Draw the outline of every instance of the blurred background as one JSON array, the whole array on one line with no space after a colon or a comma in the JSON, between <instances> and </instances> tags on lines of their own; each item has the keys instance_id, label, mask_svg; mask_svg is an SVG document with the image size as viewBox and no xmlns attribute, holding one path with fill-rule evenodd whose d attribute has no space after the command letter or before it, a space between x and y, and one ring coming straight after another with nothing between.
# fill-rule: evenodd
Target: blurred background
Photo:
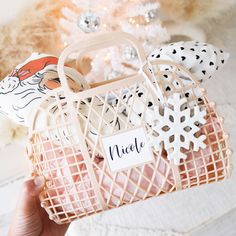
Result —
<instances>
[{"instance_id":1,"label":"blurred background","mask_svg":"<svg viewBox=\"0 0 236 236\"><path fill-rule=\"evenodd\" d=\"M225 129L229 133L232 150L236 150L236 90L235 74L236 50L236 11L235 0L221 1L217 0L205 1L189 1L185 0L177 1L166 0L156 1L92 1L14 0L0 0L1 5L0 12L0 76L2 80L17 64L22 62L34 51L59 55L64 46L76 41L80 38L85 38L100 32L115 31L121 30L132 33L142 42L147 54L151 53L154 49L164 44L181 40L194 40L211 43L220 48L230 53L230 59L224 68L211 80L204 84L210 99L216 102L220 115L225 118ZM236 235L236 228L235 224L236 216L236 175L234 170L230 179L224 181L158 197L93 216L72 223L69 230L68 235L142 235L173 236L188 235L195 236L199 235L230 236ZM15 124L4 118L0 119L0 235L6 235L10 219L17 200L18 192L22 183L30 174L28 162L25 151L26 129ZM92 59L89 69L79 68L80 72L86 74L91 82L98 76L102 80L126 73L130 68L123 67L122 59L126 61L134 70L137 66L135 53L132 48L126 47L122 56L113 51L105 51ZM90 28L83 24L88 12L93 13L87 19L91 21ZM106 66L107 55L112 61L112 67ZM98 63L103 63L104 72L97 70L102 65ZM235 153L232 157L235 166ZM100 62L101 57L105 60ZM109 19L108 23L105 19Z\"/></svg>"}]
</instances>

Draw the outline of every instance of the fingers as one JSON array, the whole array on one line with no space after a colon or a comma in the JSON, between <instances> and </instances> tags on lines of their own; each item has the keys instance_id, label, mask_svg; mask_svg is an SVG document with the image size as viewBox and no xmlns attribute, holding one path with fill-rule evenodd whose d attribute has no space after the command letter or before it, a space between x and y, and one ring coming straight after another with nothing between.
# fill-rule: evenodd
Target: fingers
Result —
<instances>
[{"instance_id":1,"label":"fingers","mask_svg":"<svg viewBox=\"0 0 236 236\"><path fill-rule=\"evenodd\" d=\"M39 176L34 179L35 180L31 179L25 182L21 191L16 210L12 223L10 226L9 232L8 236L33 235L39 235L42 230L42 223L40 218L39 211L40 206L38 197L40 192L42 191L44 186L45 182L44 178Z\"/></svg>"},{"instance_id":2,"label":"fingers","mask_svg":"<svg viewBox=\"0 0 236 236\"><path fill-rule=\"evenodd\" d=\"M18 209L18 213L20 210L20 214L26 216L33 214L38 207L38 198L39 194L43 189L45 182L44 177L40 176L37 176L34 180L32 179L29 180L24 183L20 196L20 198L18 204L19 208Z\"/></svg>"}]
</instances>

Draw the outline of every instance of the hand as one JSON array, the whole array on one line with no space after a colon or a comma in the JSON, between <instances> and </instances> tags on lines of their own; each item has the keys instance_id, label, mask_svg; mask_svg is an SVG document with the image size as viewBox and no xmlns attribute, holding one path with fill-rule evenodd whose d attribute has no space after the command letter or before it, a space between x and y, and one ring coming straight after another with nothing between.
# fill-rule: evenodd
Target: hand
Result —
<instances>
[{"instance_id":1,"label":"hand","mask_svg":"<svg viewBox=\"0 0 236 236\"><path fill-rule=\"evenodd\" d=\"M37 176L34 180L32 179L25 182L21 192L17 207L12 224L11 223L8 236L37 236L41 235L46 236L64 236L70 224L63 225L59 225L49 219L48 215L45 210L41 208L39 198L38 199L39 194L43 189L45 182L44 178L41 176Z\"/></svg>"}]
</instances>

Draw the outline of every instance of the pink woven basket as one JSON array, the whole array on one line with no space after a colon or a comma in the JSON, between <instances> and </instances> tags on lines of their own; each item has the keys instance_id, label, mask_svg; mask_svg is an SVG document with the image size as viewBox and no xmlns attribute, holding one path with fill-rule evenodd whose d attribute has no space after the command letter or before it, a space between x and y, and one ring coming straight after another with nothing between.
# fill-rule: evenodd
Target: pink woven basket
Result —
<instances>
[{"instance_id":1,"label":"pink woven basket","mask_svg":"<svg viewBox=\"0 0 236 236\"><path fill-rule=\"evenodd\" d=\"M46 185L40 196L41 205L45 208L52 220L59 224L71 222L73 220L158 195L199 185L218 181L227 178L231 173L230 152L227 141L228 137L223 130L222 120L216 112L214 103L209 102L204 91L191 73L181 66L171 62L154 59L148 66L145 54L141 46L132 36L122 33L96 36L91 40L80 42L65 49L59 58L58 71L62 86L44 96L39 106L34 112L29 134L28 154L32 164L33 175L43 175L46 180ZM187 106L191 107L198 106L206 111L206 123L200 126L199 134L203 134L207 137L205 141L206 147L194 152L192 147L183 151L187 157L177 165L168 160L168 153L164 146L158 147L150 146L151 155L147 162L113 171L106 156L103 140L104 137L113 137L118 134L129 135L129 132L141 128L145 133L146 137L152 137L156 132L146 119L152 112L156 112L165 105L167 98L175 93L183 94L187 92L191 93L187 100ZM80 59L86 52L117 45L119 43L129 43L133 45L138 53L141 69L136 74L115 80L107 81L81 92L73 92L67 83L64 71L64 64L68 56L73 53L77 53ZM132 95L130 102L124 102L124 94ZM168 72L161 70L163 64L172 68ZM190 83L185 84L180 74L184 75ZM136 91L141 89L145 97L140 96ZM38 128L37 123L45 124L42 128ZM169 77L168 81L162 79L164 75ZM199 90L204 93L199 100ZM171 92L165 89L167 85L171 88ZM148 108L148 103L152 102L152 107ZM141 104L137 113L137 103ZM148 70L151 65L152 71Z\"/></svg>"}]
</instances>

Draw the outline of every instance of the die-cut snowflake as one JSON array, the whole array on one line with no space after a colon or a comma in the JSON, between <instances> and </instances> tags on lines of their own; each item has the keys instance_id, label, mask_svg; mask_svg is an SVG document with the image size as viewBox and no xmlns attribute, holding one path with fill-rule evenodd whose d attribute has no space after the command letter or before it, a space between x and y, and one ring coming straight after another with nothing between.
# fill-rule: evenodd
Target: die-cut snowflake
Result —
<instances>
[{"instance_id":1,"label":"die-cut snowflake","mask_svg":"<svg viewBox=\"0 0 236 236\"><path fill-rule=\"evenodd\" d=\"M159 145L163 142L168 154L167 158L174 161L174 164L178 165L181 159L186 159L187 155L183 152L183 148L189 150L191 142L193 145L193 150L197 151L201 148L206 148L204 141L206 137L205 135L196 136L196 134L200 129L199 124L206 124L206 119L204 118L206 114L206 110L200 110L199 106L195 106L191 109L186 107L187 101L185 97L181 98L180 94L176 93L167 100L168 106L165 107L162 115L160 112L157 114L157 124L153 127L155 131L158 135L155 139L155 145Z\"/></svg>"}]
</instances>

